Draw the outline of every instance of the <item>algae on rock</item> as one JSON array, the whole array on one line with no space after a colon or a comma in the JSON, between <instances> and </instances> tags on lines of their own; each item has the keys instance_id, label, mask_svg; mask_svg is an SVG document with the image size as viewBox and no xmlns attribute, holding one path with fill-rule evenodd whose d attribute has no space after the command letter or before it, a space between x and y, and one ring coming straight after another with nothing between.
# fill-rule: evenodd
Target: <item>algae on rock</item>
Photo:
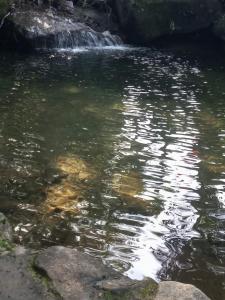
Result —
<instances>
[{"instance_id":1,"label":"algae on rock","mask_svg":"<svg viewBox=\"0 0 225 300\"><path fill-rule=\"evenodd\" d=\"M58 183L47 187L46 192L46 198L40 210L44 213L59 212L79 213L79 203L85 199L85 194L89 188L89 180L94 179L96 175L94 171L85 161L78 157L74 155L70 155L64 156L59 156L56 160L55 167L65 174L65 178L64 178Z\"/></svg>"}]
</instances>

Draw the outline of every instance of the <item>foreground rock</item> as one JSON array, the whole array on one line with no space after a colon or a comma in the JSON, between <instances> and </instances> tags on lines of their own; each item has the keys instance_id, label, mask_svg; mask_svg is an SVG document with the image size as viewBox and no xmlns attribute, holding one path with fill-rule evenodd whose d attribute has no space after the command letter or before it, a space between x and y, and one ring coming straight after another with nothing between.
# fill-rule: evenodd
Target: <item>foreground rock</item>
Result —
<instances>
[{"instance_id":1,"label":"foreground rock","mask_svg":"<svg viewBox=\"0 0 225 300\"><path fill-rule=\"evenodd\" d=\"M185 34L195 32L209 27L215 22L222 11L222 8L219 0L145 0L141 1L125 0L116 0L116 8L120 23L122 28L128 37L130 41L137 43L147 44L156 38L178 34Z\"/></svg>"},{"instance_id":2,"label":"foreground rock","mask_svg":"<svg viewBox=\"0 0 225 300\"><path fill-rule=\"evenodd\" d=\"M192 285L188 284L184 284L177 282L169 281L167 282L161 282L159 285L158 291L155 300L165 300L165 299L169 300L173 300L177 299L182 300L190 300L188 299L197 300L210 300L205 294L198 289Z\"/></svg>"},{"instance_id":3,"label":"foreground rock","mask_svg":"<svg viewBox=\"0 0 225 300\"><path fill-rule=\"evenodd\" d=\"M51 247L39 254L35 260L34 265L41 273L46 275L51 281L54 288L61 297L66 300L80 300L115 299L131 299L135 300L148 299L152 299L156 292L157 284L150 279L142 282L133 281L104 266L100 261L80 252L76 250L62 247Z\"/></svg>"},{"instance_id":4,"label":"foreground rock","mask_svg":"<svg viewBox=\"0 0 225 300\"><path fill-rule=\"evenodd\" d=\"M132 280L107 267L99 260L73 249L60 246L54 246L38 252L26 249L20 246L16 247L6 238L12 239L12 230L6 217L0 213L0 297L1 300L59 300L144 300L186 300L190 299L195 300L211 300L198 289L193 286L175 282L162 282L158 285L154 280L148 279L141 281ZM4 248L1 247L3 241ZM9 245L13 246L10 249Z\"/></svg>"},{"instance_id":5,"label":"foreground rock","mask_svg":"<svg viewBox=\"0 0 225 300\"><path fill-rule=\"evenodd\" d=\"M21 10L17 9L5 22L1 30L1 39L12 45L17 45L21 47L32 48L69 48L78 47L113 46L121 43L119 36L111 35L108 31L102 32L98 32L86 25L82 23L74 21L72 18L58 14L52 10L47 10L27 9Z\"/></svg>"},{"instance_id":6,"label":"foreground rock","mask_svg":"<svg viewBox=\"0 0 225 300\"><path fill-rule=\"evenodd\" d=\"M46 285L42 284L41 280L34 280L32 270L31 268L33 256L28 251L23 251L18 254L14 253L9 254L0 256L0 299L3 300L9 299L14 300L39 300L44 299L49 300L53 300L57 299L47 287Z\"/></svg>"},{"instance_id":7,"label":"foreground rock","mask_svg":"<svg viewBox=\"0 0 225 300\"><path fill-rule=\"evenodd\" d=\"M174 282L165 282L158 285L152 280L148 279L141 281L134 281L122 275L103 265L100 260L91 257L74 249L56 246L42 251L38 253L19 247L10 253L0 256L0 299L3 300L9 299L14 300L33 300L40 299L55 300L59 299L68 300L118 300L122 299L137 300L172 300L176 299L185 300L189 299L196 300L210 300L201 291L192 286Z\"/></svg>"}]
</instances>

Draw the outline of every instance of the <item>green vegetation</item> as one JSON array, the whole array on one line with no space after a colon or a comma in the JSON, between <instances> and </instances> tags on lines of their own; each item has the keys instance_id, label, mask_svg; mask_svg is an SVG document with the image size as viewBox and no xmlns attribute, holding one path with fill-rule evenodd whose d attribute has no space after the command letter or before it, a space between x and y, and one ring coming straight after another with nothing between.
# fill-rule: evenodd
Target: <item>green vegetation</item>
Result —
<instances>
[{"instance_id":1,"label":"green vegetation","mask_svg":"<svg viewBox=\"0 0 225 300\"><path fill-rule=\"evenodd\" d=\"M9 0L0 0L0 17L4 16L4 15L7 11L9 7L10 3L9 4Z\"/></svg>"},{"instance_id":2,"label":"green vegetation","mask_svg":"<svg viewBox=\"0 0 225 300\"><path fill-rule=\"evenodd\" d=\"M158 287L157 283L156 283L152 281L151 282L147 284L142 287L132 289L128 291L117 291L119 292L105 291L104 294L103 299L106 300L128 300L132 299L139 300L137 299L144 300L153 300L155 297Z\"/></svg>"},{"instance_id":3,"label":"green vegetation","mask_svg":"<svg viewBox=\"0 0 225 300\"><path fill-rule=\"evenodd\" d=\"M4 239L0 236L0 252L7 251L11 251L13 249L13 245L8 241Z\"/></svg>"}]
</instances>

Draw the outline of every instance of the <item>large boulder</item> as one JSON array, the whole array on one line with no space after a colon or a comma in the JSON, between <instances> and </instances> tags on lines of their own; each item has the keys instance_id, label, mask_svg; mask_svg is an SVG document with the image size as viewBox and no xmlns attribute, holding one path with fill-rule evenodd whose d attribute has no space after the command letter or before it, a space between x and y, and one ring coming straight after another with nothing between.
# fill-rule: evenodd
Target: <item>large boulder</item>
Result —
<instances>
[{"instance_id":1,"label":"large boulder","mask_svg":"<svg viewBox=\"0 0 225 300\"><path fill-rule=\"evenodd\" d=\"M51 247L39 253L37 257L34 261L34 266L39 273L44 275L51 283L51 285L57 295L64 300L100 300L113 299L118 300L122 299L143 300L153 300L157 291L157 283L150 279L148 279L141 281L135 281L128 278L103 265L101 261L76 250L58 246Z\"/></svg>"},{"instance_id":2,"label":"large boulder","mask_svg":"<svg viewBox=\"0 0 225 300\"><path fill-rule=\"evenodd\" d=\"M137 43L147 44L151 41L157 38L174 34L183 34L195 32L209 27L218 17L221 14L222 6L219 0L116 0L116 9L120 24L129 41Z\"/></svg>"},{"instance_id":3,"label":"large boulder","mask_svg":"<svg viewBox=\"0 0 225 300\"><path fill-rule=\"evenodd\" d=\"M31 48L68 48L82 46L80 47L111 46L121 43L120 37L112 35L108 32L98 32L83 23L77 22L71 18L57 13L52 10L37 10L33 9L18 10L18 8L6 21L0 33L1 40L5 40L10 43Z\"/></svg>"}]
</instances>

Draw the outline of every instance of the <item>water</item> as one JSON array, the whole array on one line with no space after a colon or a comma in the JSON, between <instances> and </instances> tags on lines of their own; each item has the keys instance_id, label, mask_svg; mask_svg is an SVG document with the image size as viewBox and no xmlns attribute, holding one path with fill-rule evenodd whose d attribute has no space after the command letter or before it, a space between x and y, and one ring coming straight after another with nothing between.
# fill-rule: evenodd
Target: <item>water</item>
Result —
<instances>
[{"instance_id":1,"label":"water","mask_svg":"<svg viewBox=\"0 0 225 300\"><path fill-rule=\"evenodd\" d=\"M16 242L38 249L57 244L76 247L94 256L102 258L105 263L125 273L132 278L141 279L147 275L157 280L170 279L196 284L214 300L224 299L225 295L224 277L225 247L225 89L225 66L223 56L219 56L218 51L208 53L205 49L177 48L171 49L134 49L118 50L50 53L31 56L1 54L0 72L0 168L1 172L0 199L0 210L8 216L14 227Z\"/></svg>"}]
</instances>

